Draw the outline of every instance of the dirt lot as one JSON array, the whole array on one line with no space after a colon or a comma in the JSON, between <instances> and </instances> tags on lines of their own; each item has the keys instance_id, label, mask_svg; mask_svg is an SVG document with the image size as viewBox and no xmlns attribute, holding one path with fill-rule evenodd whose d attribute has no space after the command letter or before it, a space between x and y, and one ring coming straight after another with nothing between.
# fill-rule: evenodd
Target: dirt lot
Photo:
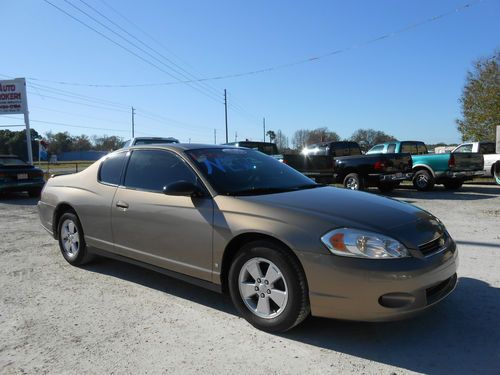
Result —
<instances>
[{"instance_id":1,"label":"dirt lot","mask_svg":"<svg viewBox=\"0 0 500 375\"><path fill-rule=\"evenodd\" d=\"M75 374L94 373L183 373L261 374L314 373L398 374L414 372L440 374L500 373L500 187L492 185L466 185L461 191L453 193L438 189L430 193L419 193L409 189L397 189L392 196L429 210L443 220L459 245L461 261L458 287L450 297L423 315L411 320L393 323L359 323L310 318L303 325L283 335L272 335L258 331L237 316L228 298L140 268L109 260L102 260L82 268L71 267L62 259L56 243L39 225L35 200L14 195L0 199L0 286L0 374L33 373Z\"/></svg>"}]
</instances>

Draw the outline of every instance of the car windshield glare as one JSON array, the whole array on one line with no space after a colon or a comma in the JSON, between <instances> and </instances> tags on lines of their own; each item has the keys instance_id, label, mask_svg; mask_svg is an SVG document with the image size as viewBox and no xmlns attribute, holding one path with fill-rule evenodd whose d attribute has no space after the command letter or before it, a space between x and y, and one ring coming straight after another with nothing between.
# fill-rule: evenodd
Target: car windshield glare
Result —
<instances>
[{"instance_id":1,"label":"car windshield glare","mask_svg":"<svg viewBox=\"0 0 500 375\"><path fill-rule=\"evenodd\" d=\"M185 151L218 194L229 195L254 195L267 194L312 188L321 186L305 176L283 163L258 151L238 148L205 148Z\"/></svg>"}]
</instances>

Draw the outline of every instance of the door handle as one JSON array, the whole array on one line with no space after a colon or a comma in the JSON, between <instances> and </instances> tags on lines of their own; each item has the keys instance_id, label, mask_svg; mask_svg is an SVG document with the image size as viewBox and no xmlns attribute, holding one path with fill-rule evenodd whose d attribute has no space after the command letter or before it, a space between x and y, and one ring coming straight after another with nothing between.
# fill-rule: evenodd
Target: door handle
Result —
<instances>
[{"instance_id":1,"label":"door handle","mask_svg":"<svg viewBox=\"0 0 500 375\"><path fill-rule=\"evenodd\" d=\"M117 201L116 203L116 207L123 208L123 209L127 209L129 208L129 204L125 202L121 201Z\"/></svg>"}]
</instances>

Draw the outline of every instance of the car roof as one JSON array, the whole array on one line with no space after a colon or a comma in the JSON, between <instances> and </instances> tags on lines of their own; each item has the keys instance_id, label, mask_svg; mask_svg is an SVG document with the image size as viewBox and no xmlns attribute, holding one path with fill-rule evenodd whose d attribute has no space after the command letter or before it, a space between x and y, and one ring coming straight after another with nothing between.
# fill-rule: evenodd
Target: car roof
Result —
<instances>
[{"instance_id":1,"label":"car roof","mask_svg":"<svg viewBox=\"0 0 500 375\"><path fill-rule=\"evenodd\" d=\"M11 154L0 154L0 158L19 158L19 156Z\"/></svg>"},{"instance_id":2,"label":"car roof","mask_svg":"<svg viewBox=\"0 0 500 375\"><path fill-rule=\"evenodd\" d=\"M215 149L230 148L239 148L234 146L226 145L203 144L187 143L173 143L171 144L160 144L140 145L136 145L129 148L132 149L152 149L150 148L159 149L168 149L172 150L183 151L201 149L211 148Z\"/></svg>"}]
</instances>

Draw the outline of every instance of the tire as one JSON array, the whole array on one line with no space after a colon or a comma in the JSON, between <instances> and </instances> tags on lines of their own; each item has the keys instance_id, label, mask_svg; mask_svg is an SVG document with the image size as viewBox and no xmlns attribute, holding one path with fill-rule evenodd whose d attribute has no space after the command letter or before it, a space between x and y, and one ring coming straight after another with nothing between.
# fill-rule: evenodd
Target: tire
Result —
<instances>
[{"instance_id":1,"label":"tire","mask_svg":"<svg viewBox=\"0 0 500 375\"><path fill-rule=\"evenodd\" d=\"M416 189L420 191L429 191L433 188L435 183L434 179L430 173L428 171L424 170L420 170L415 173L415 174L413 178L413 184Z\"/></svg>"},{"instance_id":2,"label":"tire","mask_svg":"<svg viewBox=\"0 0 500 375\"><path fill-rule=\"evenodd\" d=\"M445 181L443 184L446 190L457 190L461 188L463 184L464 181L459 179L452 179Z\"/></svg>"},{"instance_id":3,"label":"tire","mask_svg":"<svg viewBox=\"0 0 500 375\"><path fill-rule=\"evenodd\" d=\"M41 193L41 189L33 189L28 191L28 194L30 198L36 198L40 197Z\"/></svg>"},{"instance_id":4,"label":"tire","mask_svg":"<svg viewBox=\"0 0 500 375\"><path fill-rule=\"evenodd\" d=\"M244 245L234 259L229 270L228 281L230 295L233 303L243 317L251 324L258 329L269 332L285 332L303 321L310 313L307 282L301 266L289 253L285 248L268 241L256 241Z\"/></svg>"},{"instance_id":5,"label":"tire","mask_svg":"<svg viewBox=\"0 0 500 375\"><path fill-rule=\"evenodd\" d=\"M378 186L379 191L384 194L385 193L389 193L394 190L396 186L395 183L380 183Z\"/></svg>"},{"instance_id":6,"label":"tire","mask_svg":"<svg viewBox=\"0 0 500 375\"><path fill-rule=\"evenodd\" d=\"M500 185L500 162L496 162L493 166L492 168L493 176L495 180L496 184Z\"/></svg>"},{"instance_id":7,"label":"tire","mask_svg":"<svg viewBox=\"0 0 500 375\"><path fill-rule=\"evenodd\" d=\"M60 218L58 224L58 240L61 253L67 262L74 266L80 266L85 264L92 260L92 256L88 253L81 224L78 218L74 213L66 212Z\"/></svg>"},{"instance_id":8,"label":"tire","mask_svg":"<svg viewBox=\"0 0 500 375\"><path fill-rule=\"evenodd\" d=\"M350 173L344 178L343 183L344 187L351 190L364 190L364 182L361 176L360 176L356 173Z\"/></svg>"}]
</instances>

